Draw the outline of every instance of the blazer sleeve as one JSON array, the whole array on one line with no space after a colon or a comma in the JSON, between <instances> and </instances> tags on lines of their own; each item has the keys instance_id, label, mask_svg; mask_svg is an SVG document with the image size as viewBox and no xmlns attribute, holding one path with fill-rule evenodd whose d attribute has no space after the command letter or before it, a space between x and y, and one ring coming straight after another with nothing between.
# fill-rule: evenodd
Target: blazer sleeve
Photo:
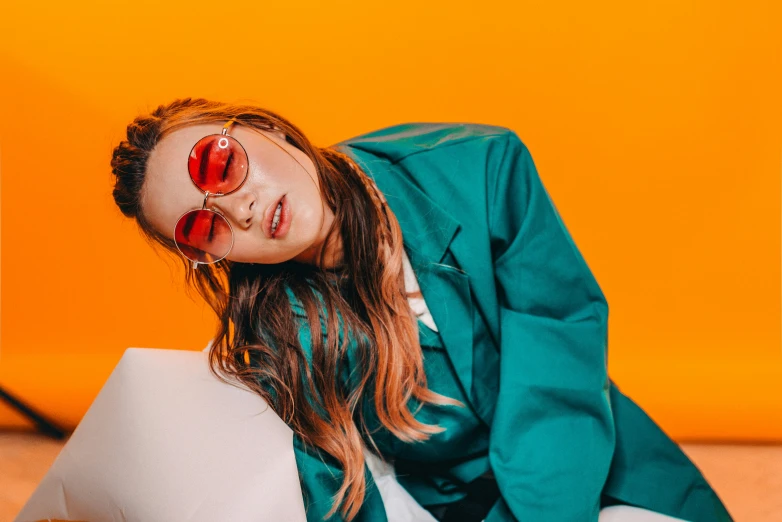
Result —
<instances>
[{"instance_id":1,"label":"blazer sleeve","mask_svg":"<svg viewBox=\"0 0 782 522\"><path fill-rule=\"evenodd\" d=\"M339 510L328 519L324 516L332 508L333 498L342 484L343 472L337 460L330 455L315 447L306 445L294 430L293 437L293 445L305 509L307 522L343 522L345 519ZM383 501L370 470L365 461L364 468L366 487L365 500L354 522L388 522ZM308 364L312 365L312 334L303 308L294 301L293 307L298 319L299 329L299 340L307 358ZM321 317L321 335L326 336L326 323L324 317ZM346 378L345 371L342 378Z\"/></svg>"},{"instance_id":2,"label":"blazer sleeve","mask_svg":"<svg viewBox=\"0 0 782 522\"><path fill-rule=\"evenodd\" d=\"M484 522L516 521L529 522L597 522L601 495L615 448L615 430L609 395L607 367L607 330L608 308L606 298L575 244L539 176L529 150L512 130L506 134L505 147L496 147L498 161L489 160L489 165L500 165L488 173L490 240L497 292L500 326L500 369L498 397L490 428L489 460L501 493Z\"/></svg>"}]
</instances>

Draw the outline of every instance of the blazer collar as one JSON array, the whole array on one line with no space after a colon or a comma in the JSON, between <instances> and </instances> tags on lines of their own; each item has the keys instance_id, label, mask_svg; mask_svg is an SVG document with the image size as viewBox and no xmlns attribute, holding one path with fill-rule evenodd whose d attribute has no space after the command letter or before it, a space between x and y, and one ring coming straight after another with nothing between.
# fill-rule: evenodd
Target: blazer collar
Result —
<instances>
[{"instance_id":1,"label":"blazer collar","mask_svg":"<svg viewBox=\"0 0 782 522\"><path fill-rule=\"evenodd\" d=\"M342 142L332 147L350 156L375 182L386 198L399 223L403 233L403 243L415 253L410 256L413 265L412 257L416 255L418 263L440 263L461 225L458 221L433 200L399 167L389 159L374 154L365 150L359 146Z\"/></svg>"},{"instance_id":2,"label":"blazer collar","mask_svg":"<svg viewBox=\"0 0 782 522\"><path fill-rule=\"evenodd\" d=\"M474 369L474 309L468 275L460 269L447 264L470 254L471 248L465 235L456 233L462 228L459 222L419 188L418 183L392 159L380 156L357 145L341 142L331 147L350 156L375 182L386 198L399 223L407 253L419 283L420 289L437 326L443 343L468 400L468 405L488 426L490 422L490 402L486 401L479 385L476 389L473 377Z\"/></svg>"}]
</instances>

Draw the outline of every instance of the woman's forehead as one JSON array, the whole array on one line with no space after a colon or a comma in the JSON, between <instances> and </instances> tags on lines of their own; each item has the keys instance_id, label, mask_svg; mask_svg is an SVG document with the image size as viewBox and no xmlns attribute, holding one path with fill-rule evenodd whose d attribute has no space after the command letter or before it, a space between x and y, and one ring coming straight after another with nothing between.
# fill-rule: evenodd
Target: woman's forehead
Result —
<instances>
[{"instance_id":1,"label":"woman's forehead","mask_svg":"<svg viewBox=\"0 0 782 522\"><path fill-rule=\"evenodd\" d=\"M185 127L172 132L160 140L151 153L148 161L145 179L144 199L143 206L146 217L160 232L171 235L179 217L186 211L200 207L203 203L204 194L193 184L188 171L188 155L197 141L207 135L220 133L222 125L216 124L202 124Z\"/></svg>"},{"instance_id":2,"label":"woman's forehead","mask_svg":"<svg viewBox=\"0 0 782 522\"><path fill-rule=\"evenodd\" d=\"M154 156L161 163L165 163L167 167L176 166L183 167L187 175L187 159L196 143L201 139L209 135L221 134L224 124L219 123L190 125L173 131L160 140L151 153L150 162ZM229 129L228 134L238 140L248 153L261 152L264 157L268 158L270 154L275 155L281 152L270 140L274 140L274 136L257 129L249 128L235 123Z\"/></svg>"},{"instance_id":3,"label":"woman's forehead","mask_svg":"<svg viewBox=\"0 0 782 522\"><path fill-rule=\"evenodd\" d=\"M222 125L218 123L204 124L192 125L175 130L170 133L160 140L153 151L153 155L156 153L165 157L172 156L181 156L184 165L188 155L198 140L208 135L221 133ZM235 130L236 126L234 126L231 130Z\"/></svg>"},{"instance_id":4,"label":"woman's forehead","mask_svg":"<svg viewBox=\"0 0 782 522\"><path fill-rule=\"evenodd\" d=\"M187 126L173 131L160 140L150 155L145 182L145 194L143 207L150 222L162 232L173 230L177 220L185 212L202 206L204 195L191 180L188 168L188 158L195 144L205 136L221 133L224 123L210 123ZM237 139L247 151L250 169L273 170L283 165L285 153L270 141L274 138L258 130L235 124L229 128L228 134Z\"/></svg>"}]
</instances>

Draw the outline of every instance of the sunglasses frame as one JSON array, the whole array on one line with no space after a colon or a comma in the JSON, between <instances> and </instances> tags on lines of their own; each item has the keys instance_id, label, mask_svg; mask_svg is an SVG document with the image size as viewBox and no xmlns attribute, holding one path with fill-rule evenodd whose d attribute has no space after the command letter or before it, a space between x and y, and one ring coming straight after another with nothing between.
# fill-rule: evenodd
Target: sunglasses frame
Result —
<instances>
[{"instance_id":1,"label":"sunglasses frame","mask_svg":"<svg viewBox=\"0 0 782 522\"><path fill-rule=\"evenodd\" d=\"M188 176L193 184L205 195L202 207L189 210L182 214L177 220L174 227L174 242L177 249L185 258L192 262L193 269L196 270L199 264L213 264L218 262L225 258L230 252L234 243L234 235L233 228L229 220L220 212L213 209L206 208L208 198L228 195L240 189L247 180L249 172L249 164L246 166L243 179L235 189L225 193L219 192L211 193L202 189L195 181L190 171L190 164L188 159ZM216 214L227 223L231 232L231 243L225 255L216 260L208 262L198 261L194 260L185 254L179 246L179 242L176 239L176 231L179 226L180 221L191 212L204 210ZM234 137L228 134L229 129L236 121L233 117L223 126L220 134L210 134L203 137L196 142L191 149L191 153L202 140L211 136L228 136L238 144L244 153L245 158L248 158L246 150L242 144Z\"/></svg>"}]
</instances>

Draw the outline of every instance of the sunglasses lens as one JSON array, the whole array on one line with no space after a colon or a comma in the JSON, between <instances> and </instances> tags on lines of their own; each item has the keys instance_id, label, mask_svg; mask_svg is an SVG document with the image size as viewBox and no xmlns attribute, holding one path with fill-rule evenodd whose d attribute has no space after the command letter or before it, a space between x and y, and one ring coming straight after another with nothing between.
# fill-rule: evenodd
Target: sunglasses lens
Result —
<instances>
[{"instance_id":1,"label":"sunglasses lens","mask_svg":"<svg viewBox=\"0 0 782 522\"><path fill-rule=\"evenodd\" d=\"M214 263L225 257L229 252L233 243L233 235L231 227L225 218L216 212L209 210L193 210L183 215L177 223L175 230L175 239L177 246L184 256L193 261L197 261L201 263Z\"/></svg>"},{"instance_id":2,"label":"sunglasses lens","mask_svg":"<svg viewBox=\"0 0 782 522\"><path fill-rule=\"evenodd\" d=\"M248 167L248 160L246 152L242 145L229 135L216 134L205 137L198 141L192 149L188 159L188 167L190 176L196 185L206 192L227 194L239 188L247 175Z\"/></svg>"}]
</instances>

